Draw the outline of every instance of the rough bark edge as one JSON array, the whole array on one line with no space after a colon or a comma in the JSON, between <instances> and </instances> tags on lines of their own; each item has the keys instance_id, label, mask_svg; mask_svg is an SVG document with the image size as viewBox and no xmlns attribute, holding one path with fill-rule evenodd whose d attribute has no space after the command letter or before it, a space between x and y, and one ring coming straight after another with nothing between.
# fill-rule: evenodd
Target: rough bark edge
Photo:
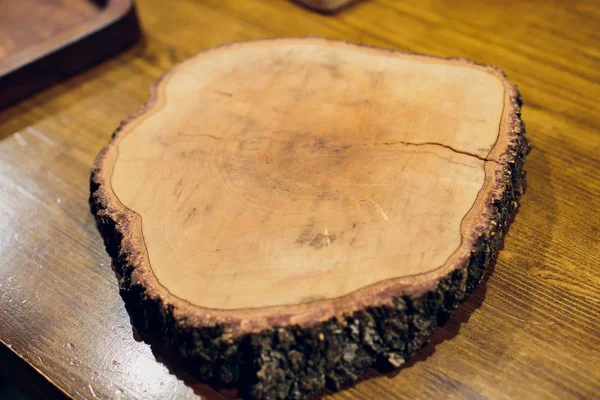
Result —
<instances>
[{"instance_id":1,"label":"rough bark edge","mask_svg":"<svg viewBox=\"0 0 600 400\"><path fill-rule=\"evenodd\" d=\"M354 383L370 368L384 369L401 365L409 356L428 342L435 326L445 321L454 309L471 293L482 278L485 268L494 257L503 236L506 232L509 216L516 208L526 186L523 164L530 148L520 116L521 99L518 90L515 86L510 96L509 144L496 163L493 189L485 208L490 225L474 231L474 243L470 256L465 262L439 281L435 289L415 297L400 294L392 298L388 303L359 310L308 326L274 326L270 329L233 338L222 325L198 327L183 317L175 317L174 306L165 302L160 296L154 296L134 278L136 254L131 254L131 247L122 244L130 222L118 214L103 197L98 168L93 169L90 183L90 205L108 252L112 258L120 278L121 294L137 329L151 336L160 338L190 372L203 381L221 386L237 386L244 396L260 399L310 398L328 388L339 389ZM144 108L129 119L143 114Z\"/></svg>"}]
</instances>

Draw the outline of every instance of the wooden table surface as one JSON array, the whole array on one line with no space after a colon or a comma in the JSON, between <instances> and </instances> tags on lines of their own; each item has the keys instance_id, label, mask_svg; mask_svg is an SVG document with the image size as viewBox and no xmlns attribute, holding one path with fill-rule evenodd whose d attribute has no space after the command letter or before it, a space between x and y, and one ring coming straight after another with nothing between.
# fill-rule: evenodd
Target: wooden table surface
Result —
<instances>
[{"instance_id":1,"label":"wooden table surface","mask_svg":"<svg viewBox=\"0 0 600 400\"><path fill-rule=\"evenodd\" d=\"M362 1L334 16L322 16L286 0L138 0L138 10L145 32L145 39L127 51L0 113L0 372L17 381L35 397L110 398L221 398L232 393L218 393L157 360L150 346L136 337L118 292L117 281L88 207L88 181L91 163L121 120L138 109L147 98L150 85L174 64L202 50L222 43L270 37L312 35L447 57L461 56L501 67L520 88L524 99L523 117L534 149L526 161L529 185L496 264L473 295L435 335L433 341L402 369L390 375L376 375L331 398L412 398L527 398L600 398L600 142L600 4L596 1L533 0L507 1L384 0Z\"/></svg>"}]
</instances>

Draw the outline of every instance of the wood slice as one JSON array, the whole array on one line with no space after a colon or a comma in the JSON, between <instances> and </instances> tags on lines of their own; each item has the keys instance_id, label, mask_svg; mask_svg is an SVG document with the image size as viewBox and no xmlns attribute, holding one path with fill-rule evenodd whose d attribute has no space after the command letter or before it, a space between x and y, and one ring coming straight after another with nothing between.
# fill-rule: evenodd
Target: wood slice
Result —
<instances>
[{"instance_id":1,"label":"wood slice","mask_svg":"<svg viewBox=\"0 0 600 400\"><path fill-rule=\"evenodd\" d=\"M204 52L177 66L159 81L147 106L120 126L110 143L98 156L91 176L91 204L107 248L121 274L122 294L138 330L157 333L198 377L215 384L240 387L244 396L259 398L306 398L329 388L337 389L353 383L370 368L397 367L431 338L432 330L473 290L496 251L525 185L524 163L529 147L520 118L520 95L499 70L460 59L447 60L312 38L269 40L228 45Z\"/></svg>"}]
</instances>

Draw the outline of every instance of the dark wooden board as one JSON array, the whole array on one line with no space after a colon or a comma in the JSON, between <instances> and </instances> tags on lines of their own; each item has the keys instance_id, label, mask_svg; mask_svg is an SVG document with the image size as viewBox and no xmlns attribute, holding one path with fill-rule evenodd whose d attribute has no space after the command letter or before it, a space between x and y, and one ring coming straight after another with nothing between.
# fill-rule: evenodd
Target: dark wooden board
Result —
<instances>
[{"instance_id":1,"label":"dark wooden board","mask_svg":"<svg viewBox=\"0 0 600 400\"><path fill-rule=\"evenodd\" d=\"M72 398L130 398L223 399L219 395L156 359L150 346L137 340L118 290L116 279L88 206L90 168L99 150L106 145L120 121L136 111L149 97L149 87L175 64L205 49L224 43L269 37L314 35L406 51L468 58L503 68L511 82L518 83L524 102L522 115L533 149L527 159L527 190L495 266L472 295L434 335L431 344L397 373L374 376L326 399L596 399L600 390L600 274L599 208L600 188L600 118L597 21L600 10L598 1L578 1L576 5L562 0L451 2L440 0L376 0L360 2L332 18L305 9L289 1L241 0L179 0L176 6L163 0L139 0L136 4L147 35L133 48L0 112L0 352L15 356L6 359L12 372L27 374L15 362L31 366L38 375ZM28 379L25 389L32 390Z\"/></svg>"},{"instance_id":2,"label":"dark wooden board","mask_svg":"<svg viewBox=\"0 0 600 400\"><path fill-rule=\"evenodd\" d=\"M140 34L133 0L66 0L58 2L42 0L0 0L0 82L0 109L88 65L120 50L135 40Z\"/></svg>"}]
</instances>

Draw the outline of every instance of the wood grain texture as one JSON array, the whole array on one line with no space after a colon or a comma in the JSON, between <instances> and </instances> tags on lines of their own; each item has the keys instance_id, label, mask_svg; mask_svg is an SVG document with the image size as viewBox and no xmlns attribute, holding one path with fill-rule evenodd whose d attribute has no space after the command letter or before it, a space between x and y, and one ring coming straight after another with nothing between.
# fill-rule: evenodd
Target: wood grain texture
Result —
<instances>
[{"instance_id":1,"label":"wood grain texture","mask_svg":"<svg viewBox=\"0 0 600 400\"><path fill-rule=\"evenodd\" d=\"M72 73L122 49L139 37L139 27L132 0L68 0L56 1L24 0L16 2L8 0L0 0L0 80L0 109Z\"/></svg>"},{"instance_id":2,"label":"wood grain texture","mask_svg":"<svg viewBox=\"0 0 600 400\"><path fill-rule=\"evenodd\" d=\"M527 158L528 190L495 267L471 297L437 333L421 355L393 375L376 376L330 398L518 398L543 399L595 398L600 391L600 361L599 230L600 162L600 83L597 24L600 8L594 1L503 1L459 2L403 0L377 0L359 3L332 18L310 12L289 1L235 0L178 1L177 7L158 0L139 0L137 9L148 33L145 41L127 52L0 113L0 207L3 215L0 242L0 340L3 351L21 360L29 369L10 368L9 373L35 369L69 398L222 398L229 393L217 393L185 376L171 374L165 364L157 362L150 346L137 341L117 289L118 285L87 205L89 170L96 155L122 119L136 111L148 96L148 89L160 75L180 61L204 49L228 42L278 36L303 36L309 34L402 50L468 58L500 66L520 89L524 99L523 116L534 150Z\"/></svg>"}]
</instances>

